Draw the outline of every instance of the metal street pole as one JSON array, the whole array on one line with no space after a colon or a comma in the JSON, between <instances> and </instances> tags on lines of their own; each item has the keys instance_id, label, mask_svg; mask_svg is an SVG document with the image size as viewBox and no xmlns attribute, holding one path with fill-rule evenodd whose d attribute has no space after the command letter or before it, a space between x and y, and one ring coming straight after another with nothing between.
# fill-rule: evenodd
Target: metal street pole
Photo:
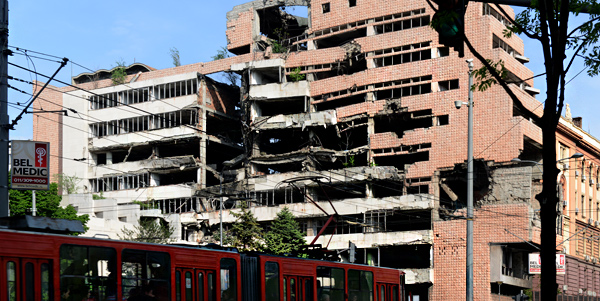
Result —
<instances>
[{"instance_id":1,"label":"metal street pole","mask_svg":"<svg viewBox=\"0 0 600 301\"><path fill-rule=\"evenodd\" d=\"M467 170L467 231L466 266L467 270L466 273L466 301L473 301L473 175L473 98L473 94L472 90L473 82L473 59L468 59L467 61L469 69L468 102L468 156L467 161L468 165Z\"/></svg>"},{"instance_id":2,"label":"metal street pole","mask_svg":"<svg viewBox=\"0 0 600 301\"><path fill-rule=\"evenodd\" d=\"M8 187L8 170L9 134L9 118L7 109L8 95L7 96L8 86L7 76L8 56L9 52L7 48L8 42L8 0L0 0L0 43L2 46L2 58L0 64L0 217L7 217L9 208Z\"/></svg>"}]
</instances>

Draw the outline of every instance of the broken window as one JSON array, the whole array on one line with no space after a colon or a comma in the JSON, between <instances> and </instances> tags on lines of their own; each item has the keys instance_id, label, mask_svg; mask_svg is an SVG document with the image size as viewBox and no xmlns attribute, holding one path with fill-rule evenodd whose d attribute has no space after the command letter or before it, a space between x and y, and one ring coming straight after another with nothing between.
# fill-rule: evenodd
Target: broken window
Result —
<instances>
[{"instance_id":1,"label":"broken window","mask_svg":"<svg viewBox=\"0 0 600 301\"><path fill-rule=\"evenodd\" d=\"M509 55L513 56L517 55L521 55L521 54L517 52L503 40L494 34L493 37L492 44L492 48L494 49L496 48L500 48L509 54Z\"/></svg>"},{"instance_id":2,"label":"broken window","mask_svg":"<svg viewBox=\"0 0 600 301\"><path fill-rule=\"evenodd\" d=\"M459 89L459 81L458 79L454 79L452 80L442 81L438 82L438 91L446 91L450 90Z\"/></svg>"},{"instance_id":3,"label":"broken window","mask_svg":"<svg viewBox=\"0 0 600 301\"><path fill-rule=\"evenodd\" d=\"M157 200L153 199L147 203L148 209L160 209L163 214L177 213L192 212L200 212L202 211L200 202L198 198L194 197L190 197L186 198L182 198L162 199Z\"/></svg>"},{"instance_id":4,"label":"broken window","mask_svg":"<svg viewBox=\"0 0 600 301\"><path fill-rule=\"evenodd\" d=\"M89 126L92 137L98 137L151 130L166 128L178 127L182 125L196 125L198 122L197 110L183 110L181 111L167 112L135 117L131 118L94 123Z\"/></svg>"},{"instance_id":5,"label":"broken window","mask_svg":"<svg viewBox=\"0 0 600 301\"><path fill-rule=\"evenodd\" d=\"M96 154L96 165L102 165L106 164L106 153L98 153L100 154Z\"/></svg>"},{"instance_id":6,"label":"broken window","mask_svg":"<svg viewBox=\"0 0 600 301\"><path fill-rule=\"evenodd\" d=\"M329 2L327 3L323 3L322 6L322 12L325 13L329 13L330 11L330 4Z\"/></svg>"},{"instance_id":7,"label":"broken window","mask_svg":"<svg viewBox=\"0 0 600 301\"><path fill-rule=\"evenodd\" d=\"M503 24L505 25L510 23L504 16L497 11L490 5L487 3L483 3L483 15L489 15L495 18Z\"/></svg>"},{"instance_id":8,"label":"broken window","mask_svg":"<svg viewBox=\"0 0 600 301\"><path fill-rule=\"evenodd\" d=\"M89 182L91 189L93 193L110 191L114 191L126 189L136 189L140 188L149 187L149 177L149 173L142 173L140 174L124 174L116 176L109 176L98 178L90 179Z\"/></svg>"},{"instance_id":9,"label":"broken window","mask_svg":"<svg viewBox=\"0 0 600 301\"><path fill-rule=\"evenodd\" d=\"M376 25L374 27L376 34L382 34L391 32L400 31L423 26L428 26L430 22L430 16L421 16L414 18L406 19L384 24Z\"/></svg>"},{"instance_id":10,"label":"broken window","mask_svg":"<svg viewBox=\"0 0 600 301\"><path fill-rule=\"evenodd\" d=\"M407 45L391 48L379 50L374 52L377 57L373 59L376 67L381 67L401 64L418 61L431 59L431 51L429 48L422 50L415 50L418 49L428 47L430 46L430 42L422 42L424 43L419 43Z\"/></svg>"},{"instance_id":11,"label":"broken window","mask_svg":"<svg viewBox=\"0 0 600 301\"><path fill-rule=\"evenodd\" d=\"M102 109L122 105L128 105L168 98L190 95L197 93L198 86L197 83L197 79L191 79L177 82L145 87L98 95L94 95L89 98L90 108L92 110Z\"/></svg>"}]
</instances>

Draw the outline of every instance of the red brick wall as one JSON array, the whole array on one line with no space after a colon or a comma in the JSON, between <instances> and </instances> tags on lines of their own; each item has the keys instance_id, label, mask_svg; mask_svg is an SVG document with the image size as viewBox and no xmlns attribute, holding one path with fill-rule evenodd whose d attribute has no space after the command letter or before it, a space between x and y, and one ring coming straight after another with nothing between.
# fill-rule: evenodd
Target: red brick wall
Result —
<instances>
[{"instance_id":1,"label":"red brick wall","mask_svg":"<svg viewBox=\"0 0 600 301\"><path fill-rule=\"evenodd\" d=\"M42 113L40 114L33 114L33 140L50 142L50 170L51 180L54 181L53 176L62 172L62 130L61 125L63 118L63 113ZM49 85L33 103L32 108L35 112L43 110L50 111L63 110L62 103L62 94L59 88ZM34 95L44 84L37 81L37 86L34 86Z\"/></svg>"},{"instance_id":2,"label":"red brick wall","mask_svg":"<svg viewBox=\"0 0 600 301\"><path fill-rule=\"evenodd\" d=\"M473 256L474 300L496 300L497 296L490 292L490 243L496 243L523 242L517 237L540 242L532 236L530 221L530 207L526 204L501 205L490 205L484 206L474 211ZM433 259L434 284L430 292L430 300L466 300L466 222L463 218L450 221L434 221L434 244ZM513 235L503 229L510 231Z\"/></svg>"}]
</instances>

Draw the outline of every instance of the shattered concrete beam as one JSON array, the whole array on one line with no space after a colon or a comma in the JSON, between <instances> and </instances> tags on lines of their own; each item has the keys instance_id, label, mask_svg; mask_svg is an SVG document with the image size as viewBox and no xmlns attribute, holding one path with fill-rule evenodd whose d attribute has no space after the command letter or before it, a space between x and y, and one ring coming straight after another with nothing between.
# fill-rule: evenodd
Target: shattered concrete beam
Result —
<instances>
[{"instance_id":1,"label":"shattered concrete beam","mask_svg":"<svg viewBox=\"0 0 600 301\"><path fill-rule=\"evenodd\" d=\"M257 10L274 7L287 6L309 6L309 0L257 0L250 2L246 3L235 6L232 10L227 13L227 18L228 22L232 21L237 19L240 13L248 11L251 8Z\"/></svg>"},{"instance_id":2,"label":"shattered concrete beam","mask_svg":"<svg viewBox=\"0 0 600 301\"><path fill-rule=\"evenodd\" d=\"M310 126L322 126L326 127L329 125L337 125L337 116L335 110L326 110L328 111L323 111L311 113L304 113L285 115L268 116L255 118L254 122L256 129L261 130L286 128L301 128L303 129Z\"/></svg>"}]
</instances>

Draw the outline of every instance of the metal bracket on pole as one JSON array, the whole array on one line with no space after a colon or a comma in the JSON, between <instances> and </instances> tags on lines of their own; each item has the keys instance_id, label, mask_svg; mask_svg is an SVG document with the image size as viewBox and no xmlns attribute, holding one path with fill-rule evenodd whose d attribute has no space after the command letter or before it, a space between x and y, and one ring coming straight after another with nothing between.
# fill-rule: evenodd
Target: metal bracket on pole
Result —
<instances>
[{"instance_id":1,"label":"metal bracket on pole","mask_svg":"<svg viewBox=\"0 0 600 301\"><path fill-rule=\"evenodd\" d=\"M47 86L54 78L61 69L66 65L69 60L67 58L63 58L63 61L62 61L60 66L44 85L37 93L28 104L22 111L12 122L10 125L3 125L8 128L14 130L14 127L22 117L22 115L26 113L29 108L42 92Z\"/></svg>"}]
</instances>

